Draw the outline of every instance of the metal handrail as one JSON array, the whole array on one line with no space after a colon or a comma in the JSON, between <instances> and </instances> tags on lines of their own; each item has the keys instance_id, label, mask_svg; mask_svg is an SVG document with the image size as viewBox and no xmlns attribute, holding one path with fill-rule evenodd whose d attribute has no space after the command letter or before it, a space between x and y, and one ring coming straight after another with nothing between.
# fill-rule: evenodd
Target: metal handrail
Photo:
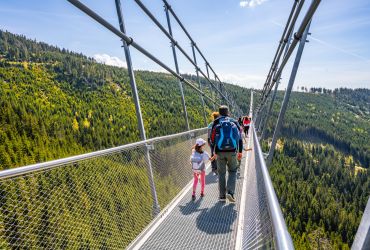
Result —
<instances>
[{"instance_id":1,"label":"metal handrail","mask_svg":"<svg viewBox=\"0 0 370 250\"><path fill-rule=\"evenodd\" d=\"M0 171L0 180L7 178L14 177L22 175L33 172L42 171L52 169L74 162L98 157L114 153L144 145L149 145L155 142L170 139L188 134L191 135L199 131L206 129L207 128L199 128L201 129L196 129L189 131L179 133L165 136L158 137L150 139L143 141L136 142L120 146L88 153L79 155L46 162L42 163L39 163L21 167Z\"/></svg>"},{"instance_id":2,"label":"metal handrail","mask_svg":"<svg viewBox=\"0 0 370 250\"><path fill-rule=\"evenodd\" d=\"M294 249L292 239L289 233L281 210L271 179L264 159L263 154L257 135L254 125L253 123L251 126L253 133L254 149L260 163L260 166L263 177L266 194L267 202L270 216L272 222L274 239L276 248L280 250L285 250Z\"/></svg>"}]
</instances>

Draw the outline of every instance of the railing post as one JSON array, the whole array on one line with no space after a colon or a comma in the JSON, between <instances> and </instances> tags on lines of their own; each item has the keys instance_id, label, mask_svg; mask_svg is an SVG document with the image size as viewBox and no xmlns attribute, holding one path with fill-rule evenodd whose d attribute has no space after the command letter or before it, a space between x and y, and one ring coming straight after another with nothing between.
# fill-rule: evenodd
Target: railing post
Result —
<instances>
[{"instance_id":1,"label":"railing post","mask_svg":"<svg viewBox=\"0 0 370 250\"><path fill-rule=\"evenodd\" d=\"M268 168L271 165L276 145L278 137L280 136L280 133L288 104L290 96L294 83L295 79L299 66L301 58L305 45L308 33L309 32L310 22L309 22L301 38L299 38L301 39L296 56L293 66L289 81L286 92L285 93L284 98L280 111L277 123L275 129L271 145L267 159L267 164ZM295 35L295 39L300 39L297 38Z\"/></svg>"},{"instance_id":2,"label":"railing post","mask_svg":"<svg viewBox=\"0 0 370 250\"><path fill-rule=\"evenodd\" d=\"M192 51L193 55L193 59L195 64L195 68L197 79L199 86L199 88L202 92L202 86L201 81L199 75L199 70L196 58L195 50L194 46L195 46L194 42L191 42ZM207 121L207 117L206 112L204 99L202 93L201 95L201 100L203 109L203 113L205 126L209 125L208 124Z\"/></svg>"},{"instance_id":3,"label":"railing post","mask_svg":"<svg viewBox=\"0 0 370 250\"><path fill-rule=\"evenodd\" d=\"M265 119L266 119L267 113L267 104L265 104L263 110L263 112L261 112L261 115L258 126L255 128L257 128L257 132L258 132L260 136L261 134L262 125Z\"/></svg>"},{"instance_id":4,"label":"railing post","mask_svg":"<svg viewBox=\"0 0 370 250\"><path fill-rule=\"evenodd\" d=\"M269 107L267 114L262 126L261 137L261 141L265 136L267 130L266 129L266 128L268 125L268 121L271 114L272 109L276 96L278 87L280 83L280 82L281 77L276 83Z\"/></svg>"},{"instance_id":5,"label":"railing post","mask_svg":"<svg viewBox=\"0 0 370 250\"><path fill-rule=\"evenodd\" d=\"M130 51L126 41L122 40L125 53L125 56L127 64L127 68L130 79L130 83L133 94L133 97L135 105L136 114L138 122L138 126L140 133L141 140L146 140L146 135L140 106L140 102L139 98L136 84L135 77L133 70L131 58ZM160 211L160 206L158 201L153 172L149 149L148 147L145 147L145 156L147 163L147 169L152 198L153 200L153 215L156 216ZM119 24L121 32L126 33L120 0L115 0L116 7Z\"/></svg>"},{"instance_id":6,"label":"railing post","mask_svg":"<svg viewBox=\"0 0 370 250\"><path fill-rule=\"evenodd\" d=\"M217 97L216 88L214 91L216 93L213 93L213 86L211 84L211 89L210 87L211 93L211 97L214 101L215 99L216 95ZM210 78L208 64L208 62L205 62L207 76L209 80ZM213 109L216 110L215 104L213 101L212 106L213 104Z\"/></svg>"},{"instance_id":7,"label":"railing post","mask_svg":"<svg viewBox=\"0 0 370 250\"><path fill-rule=\"evenodd\" d=\"M255 127L258 132L258 129L262 120L262 118L264 114L266 106L265 104L262 106L260 106L258 111L255 123Z\"/></svg>"},{"instance_id":8,"label":"railing post","mask_svg":"<svg viewBox=\"0 0 370 250\"><path fill-rule=\"evenodd\" d=\"M222 95L222 86L220 81L219 84L219 94L221 102L221 105L225 103L223 103L224 101L224 99ZM215 81L217 81L217 77L215 73L214 75L215 79Z\"/></svg>"},{"instance_id":9,"label":"railing post","mask_svg":"<svg viewBox=\"0 0 370 250\"><path fill-rule=\"evenodd\" d=\"M266 129L270 115L271 115L272 108L277 94L277 90L280 83L281 78L281 74L278 78L278 80L276 83L271 101L267 114L267 116L262 126L261 138L262 140L265 136L267 130ZM288 50L293 33L293 28L289 35L288 40L286 43L285 48L284 57L285 57L288 51Z\"/></svg>"},{"instance_id":10,"label":"railing post","mask_svg":"<svg viewBox=\"0 0 370 250\"><path fill-rule=\"evenodd\" d=\"M190 127L189 123L187 110L185 101L183 84L181 80L179 80L179 86L181 95L182 105L183 109L186 128L189 132L190 129ZM173 54L176 71L176 73L180 75L178 63L176 50L175 46L171 40L171 45ZM172 38L173 36L171 24L169 13L169 11L167 5L164 5L168 27L169 33L170 34Z\"/></svg>"}]
</instances>

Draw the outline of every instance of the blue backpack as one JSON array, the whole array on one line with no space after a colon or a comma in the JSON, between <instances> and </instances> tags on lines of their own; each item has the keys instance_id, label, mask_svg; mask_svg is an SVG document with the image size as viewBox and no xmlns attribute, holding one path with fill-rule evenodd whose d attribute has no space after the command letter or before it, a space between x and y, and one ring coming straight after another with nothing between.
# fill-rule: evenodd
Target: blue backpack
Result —
<instances>
[{"instance_id":1,"label":"blue backpack","mask_svg":"<svg viewBox=\"0 0 370 250\"><path fill-rule=\"evenodd\" d=\"M215 125L215 146L221 151L236 151L238 148L238 144L240 137L239 130L235 122L228 117L220 117L219 120L218 124Z\"/></svg>"}]
</instances>

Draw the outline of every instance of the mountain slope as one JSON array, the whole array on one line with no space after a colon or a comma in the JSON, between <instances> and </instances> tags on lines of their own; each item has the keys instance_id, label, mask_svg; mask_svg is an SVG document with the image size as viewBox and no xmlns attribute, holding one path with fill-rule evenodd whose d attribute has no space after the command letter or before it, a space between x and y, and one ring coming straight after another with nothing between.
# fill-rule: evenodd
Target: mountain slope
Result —
<instances>
[{"instance_id":1,"label":"mountain slope","mask_svg":"<svg viewBox=\"0 0 370 250\"><path fill-rule=\"evenodd\" d=\"M54 159L129 143L139 140L136 116L130 88L128 74L126 69L98 64L92 59L79 54L38 42L7 32L0 31L0 125L0 169L4 169ZM135 71L136 78L147 137L150 138L184 131L186 127L182 112L181 98L177 79L168 74L144 71ZM185 96L191 129L204 127L203 112L200 96L193 90L185 86ZM245 93L246 100L241 102L243 107L247 106L250 92L240 87L228 85L227 87L236 94ZM206 102L207 106L206 112L209 118L213 107L210 103ZM206 84L203 78L202 83Z\"/></svg>"}]
</instances>

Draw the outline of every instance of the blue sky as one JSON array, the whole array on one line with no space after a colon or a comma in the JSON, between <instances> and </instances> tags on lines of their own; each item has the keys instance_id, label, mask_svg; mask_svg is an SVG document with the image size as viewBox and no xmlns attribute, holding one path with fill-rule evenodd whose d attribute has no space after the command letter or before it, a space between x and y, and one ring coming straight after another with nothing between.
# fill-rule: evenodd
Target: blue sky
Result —
<instances>
[{"instance_id":1,"label":"blue sky","mask_svg":"<svg viewBox=\"0 0 370 250\"><path fill-rule=\"evenodd\" d=\"M280 0L168 0L210 62L223 80L248 87L262 87L270 66L293 1ZM354 88L370 86L370 0L323 0L312 22L310 42L306 46L295 86L318 86L330 88L345 86ZM42 1L38 0L0 0L0 28L32 38L92 56L120 65L124 65L124 55L119 39L77 9L65 0ZM122 0L128 35L167 64L173 67L173 60L169 42L156 26L149 21L133 0ZM117 27L117 22L114 1L82 0L86 4ZM133 49L132 52L134 68L162 71L161 68ZM142 0L161 22L166 26L162 0ZM190 44L178 26L174 25L174 37L191 54ZM194 72L194 67L179 55L181 72ZM291 62L284 71L281 89L286 86L291 68ZM308 6L309 0L307 2L304 11Z\"/></svg>"}]
</instances>

